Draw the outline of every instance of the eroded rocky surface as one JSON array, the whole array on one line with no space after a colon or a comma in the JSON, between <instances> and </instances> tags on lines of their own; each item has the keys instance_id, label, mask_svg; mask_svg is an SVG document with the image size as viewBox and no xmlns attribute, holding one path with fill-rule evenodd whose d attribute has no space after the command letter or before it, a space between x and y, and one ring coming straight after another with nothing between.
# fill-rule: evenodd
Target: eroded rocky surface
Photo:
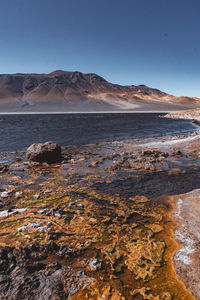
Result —
<instances>
[{"instance_id":1,"label":"eroded rocky surface","mask_svg":"<svg viewBox=\"0 0 200 300\"><path fill-rule=\"evenodd\" d=\"M188 192L199 186L199 172L198 159L177 150L165 150L141 149L135 150L131 147L122 143L105 143L101 144L69 147L63 148L63 159L62 163L52 165L44 164L29 164L25 161L15 162L8 164L8 170L1 174L0 246L0 261L1 265L0 276L0 299L164 299L195 299L176 275L172 262L172 254L179 248L173 237L173 231L176 225L170 216L173 207L172 196L178 193Z\"/></svg>"},{"instance_id":2,"label":"eroded rocky surface","mask_svg":"<svg viewBox=\"0 0 200 300\"><path fill-rule=\"evenodd\" d=\"M57 245L52 241L44 245L34 244L29 244L28 246L17 248L12 247L0 248L0 255L1 258L0 263L1 268L0 275L0 279L1 299L65 299L70 297L82 288L88 287L95 279L86 276L84 272L76 269L69 266L67 262L71 258L79 255L70 248L63 245ZM48 258L51 254L52 258Z\"/></svg>"}]
</instances>

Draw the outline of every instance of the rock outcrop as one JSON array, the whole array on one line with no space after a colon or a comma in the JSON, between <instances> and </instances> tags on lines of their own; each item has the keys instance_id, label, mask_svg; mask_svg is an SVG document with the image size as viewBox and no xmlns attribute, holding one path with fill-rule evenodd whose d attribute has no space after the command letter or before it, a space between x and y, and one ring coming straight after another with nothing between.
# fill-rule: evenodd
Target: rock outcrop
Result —
<instances>
[{"instance_id":1,"label":"rock outcrop","mask_svg":"<svg viewBox=\"0 0 200 300\"><path fill-rule=\"evenodd\" d=\"M192 120L195 121L199 124L200 120L200 109L198 108L194 109L186 110L183 111L173 112L167 114L161 117L165 118L180 119Z\"/></svg>"},{"instance_id":2,"label":"rock outcrop","mask_svg":"<svg viewBox=\"0 0 200 300\"><path fill-rule=\"evenodd\" d=\"M58 245L53 242L48 242L50 243L42 245L36 244L31 244L22 248L17 249L12 247L0 248L0 298L13 300L16 299L33 299L31 300L46 299L58 300L69 298L81 289L86 287L92 283L94 279L85 275L85 273L67 265L67 261L76 254L72 249L64 245ZM54 256L53 260L48 259L48 255Z\"/></svg>"}]
</instances>

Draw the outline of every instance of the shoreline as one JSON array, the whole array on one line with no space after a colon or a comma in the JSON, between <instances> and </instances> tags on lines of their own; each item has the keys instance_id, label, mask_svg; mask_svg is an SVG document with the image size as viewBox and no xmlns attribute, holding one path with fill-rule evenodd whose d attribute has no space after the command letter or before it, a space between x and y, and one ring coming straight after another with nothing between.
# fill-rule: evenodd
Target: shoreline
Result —
<instances>
[{"instance_id":1,"label":"shoreline","mask_svg":"<svg viewBox=\"0 0 200 300\"><path fill-rule=\"evenodd\" d=\"M196 297L196 299L200 299L200 284L199 280L200 276L200 260L199 253L200 249L199 245L200 235L200 224L199 220L200 206L200 189L196 189L186 194L179 195L175 197L176 209L172 215L177 224L174 232L174 236L179 245L179 249L174 253L173 258L173 262L176 270L180 278L185 284L188 289L191 290Z\"/></svg>"},{"instance_id":2,"label":"shoreline","mask_svg":"<svg viewBox=\"0 0 200 300\"><path fill-rule=\"evenodd\" d=\"M171 112L179 112L177 111L169 110L161 111L163 110L158 111L150 110L142 111L144 110L135 110L131 111L129 110L125 111L121 110L121 111L84 111L59 112L47 112L25 112L0 112L0 115L28 115L53 114L122 114L126 113L127 114L141 113L148 114L146 113L159 114L167 114Z\"/></svg>"},{"instance_id":3,"label":"shoreline","mask_svg":"<svg viewBox=\"0 0 200 300\"><path fill-rule=\"evenodd\" d=\"M179 245L179 249L174 253L173 257L173 261L175 269L180 278L185 284L188 289L195 295L196 299L200 299L200 284L199 280L200 276L200 259L199 255L200 249L199 245L200 237L200 224L199 220L200 208L200 189L194 189L187 193L178 195L174 197L175 205L175 209L172 214L173 219L178 223L174 231L174 237ZM200 109L190 110L184 112L174 113L164 116L164 118L168 118L181 119L192 120L199 127L200 115ZM184 144L185 140L182 145L181 150L185 145L185 150L193 155L198 157L198 151L200 143L198 135L196 138L190 139L191 144Z\"/></svg>"},{"instance_id":4,"label":"shoreline","mask_svg":"<svg viewBox=\"0 0 200 300\"><path fill-rule=\"evenodd\" d=\"M200 139L200 128L199 131L193 133L189 133L188 136L181 136L176 138L176 135L173 139L173 137L168 137L164 138L160 141L151 142L137 145L140 147L148 147L159 148L173 146L173 145L185 143L190 141L194 141Z\"/></svg>"}]
</instances>

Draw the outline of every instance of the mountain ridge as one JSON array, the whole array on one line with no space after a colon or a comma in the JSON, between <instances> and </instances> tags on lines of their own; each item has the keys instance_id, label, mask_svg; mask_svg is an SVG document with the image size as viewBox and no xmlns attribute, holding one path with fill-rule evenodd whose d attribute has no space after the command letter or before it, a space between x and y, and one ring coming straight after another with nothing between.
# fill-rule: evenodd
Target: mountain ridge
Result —
<instances>
[{"instance_id":1,"label":"mountain ridge","mask_svg":"<svg viewBox=\"0 0 200 300\"><path fill-rule=\"evenodd\" d=\"M31 73L0 74L0 102L8 102L12 104L12 101L18 101L19 105L34 105L40 102L47 104L53 102L58 104L63 103L70 106L82 105L86 105L89 107L93 105L100 107L102 104L110 107L115 106L125 106L130 107L141 102L155 102L185 104L200 104L200 99L185 96L179 97L174 96L161 91L155 88L151 88L145 85L122 85L111 83L102 77L94 73L84 73L77 71L69 71L57 70L47 74Z\"/></svg>"}]
</instances>

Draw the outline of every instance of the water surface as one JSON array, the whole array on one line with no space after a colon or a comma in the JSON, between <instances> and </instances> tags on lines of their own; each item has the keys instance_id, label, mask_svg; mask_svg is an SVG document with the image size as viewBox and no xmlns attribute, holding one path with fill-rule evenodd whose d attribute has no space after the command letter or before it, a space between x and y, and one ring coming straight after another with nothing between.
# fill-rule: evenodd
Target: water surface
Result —
<instances>
[{"instance_id":1,"label":"water surface","mask_svg":"<svg viewBox=\"0 0 200 300\"><path fill-rule=\"evenodd\" d=\"M159 113L131 113L127 114L123 113L109 113L89 114L44 114L4 115L0 115L0 152L15 151L19 151L23 150L32 143L44 142L50 140L52 140L62 145L79 144L83 144L106 141L130 139L131 138L139 138L143 139L150 138L161 137L169 135L186 134L198 130L197 127L187 120L178 120L159 118Z\"/></svg>"}]
</instances>

